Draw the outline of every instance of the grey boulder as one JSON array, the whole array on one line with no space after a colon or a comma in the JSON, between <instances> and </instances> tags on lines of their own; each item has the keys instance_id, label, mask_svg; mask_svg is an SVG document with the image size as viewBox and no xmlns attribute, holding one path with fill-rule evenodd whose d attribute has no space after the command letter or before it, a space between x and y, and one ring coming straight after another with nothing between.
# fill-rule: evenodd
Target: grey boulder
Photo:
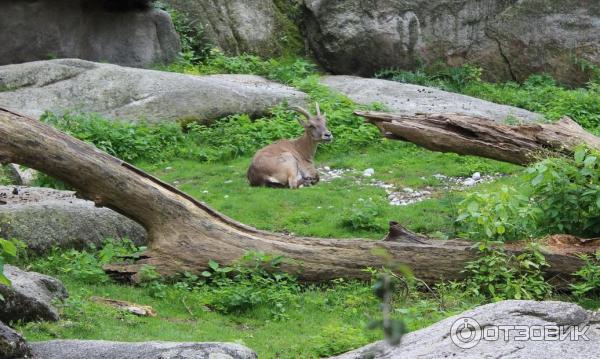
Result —
<instances>
[{"instance_id":1,"label":"grey boulder","mask_svg":"<svg viewBox=\"0 0 600 359\"><path fill-rule=\"evenodd\" d=\"M265 57L270 57L281 55L290 48L290 44L297 46L302 43L299 29L291 18L292 14L286 13L285 2L270 0L214 0L210 1L200 0L165 0L171 7L188 16L195 23L202 27L205 41L229 54L253 54Z\"/></svg>"},{"instance_id":2,"label":"grey boulder","mask_svg":"<svg viewBox=\"0 0 600 359\"><path fill-rule=\"evenodd\" d=\"M0 87L7 89L0 93L0 107L9 108L28 115L38 116L47 110L60 113L71 110L99 113L107 117L131 120L163 121L194 120L207 122L236 113L247 113L253 116L265 114L275 105L284 102L294 105L305 104L307 95L290 87L269 81L259 76L245 75L220 75L198 76L159 71L131 68L72 59L61 59L0 66Z\"/></svg>"},{"instance_id":3,"label":"grey boulder","mask_svg":"<svg viewBox=\"0 0 600 359\"><path fill-rule=\"evenodd\" d=\"M430 359L449 358L477 359L484 358L512 358L579 359L600 358L600 313L586 310L575 304L555 301L525 301L509 300L481 306L443 320L426 328L406 334L398 347L392 347L381 341L336 357L338 359L361 359L367 357L375 359L410 358ZM568 334L564 340L540 340L540 331L558 327ZM453 333L457 334L463 323L469 323L471 331L465 331L462 335L463 341L455 339L464 349L453 343ZM501 330L496 326L524 326L527 333L506 327ZM525 338L530 335L529 340L515 340L515 338ZM465 346L474 344L470 349ZM504 332L509 334L505 339Z\"/></svg>"},{"instance_id":4,"label":"grey boulder","mask_svg":"<svg viewBox=\"0 0 600 359\"><path fill-rule=\"evenodd\" d=\"M60 281L54 278L34 272L27 272L10 265L4 265L4 274L11 282L11 286L0 284L0 294L5 298L0 307L0 320L5 322L14 321L21 321L25 322L42 320L55 321L59 319L59 315L58 310L54 307L53 302L57 300L64 300L68 295L66 289Z\"/></svg>"},{"instance_id":5,"label":"grey boulder","mask_svg":"<svg viewBox=\"0 0 600 359\"><path fill-rule=\"evenodd\" d=\"M516 107L496 104L491 102L467 96L422 86L402 83L388 80L363 78L359 77L338 75L340 76L325 76L321 79L321 83L345 95L355 102L366 105L377 102L382 104L392 112L410 115L417 113L458 113L475 116L480 116L501 122L511 119L521 122L529 122L541 120L541 115Z\"/></svg>"},{"instance_id":6,"label":"grey boulder","mask_svg":"<svg viewBox=\"0 0 600 359\"><path fill-rule=\"evenodd\" d=\"M76 198L75 192L33 187L5 186L0 186L0 236L6 238L15 238L26 243L30 251L37 253L43 253L55 247L80 249L92 245L100 246L107 238L118 239L128 238L138 245L146 244L146 231L142 226L122 215L109 209L95 207L93 202Z\"/></svg>"},{"instance_id":7,"label":"grey boulder","mask_svg":"<svg viewBox=\"0 0 600 359\"><path fill-rule=\"evenodd\" d=\"M57 340L31 344L33 353L43 359L152 359L256 359L257 355L251 350L241 345L228 343L191 343L157 342L129 343L101 341Z\"/></svg>"},{"instance_id":8,"label":"grey boulder","mask_svg":"<svg viewBox=\"0 0 600 359\"><path fill-rule=\"evenodd\" d=\"M370 76L379 70L393 68L414 69L423 64L433 64L440 61L451 66L458 66L469 63L483 67L487 78L493 80L522 80L532 73L547 72L569 82L581 82L581 69L573 59L581 58L600 66L599 38L597 34L600 29L600 1L514 0L392 0L368 2L361 0L333 1L305 0L304 24L307 40L316 57L325 68L336 74L347 74Z\"/></svg>"},{"instance_id":9,"label":"grey boulder","mask_svg":"<svg viewBox=\"0 0 600 359\"><path fill-rule=\"evenodd\" d=\"M0 321L0 358L5 359L20 359L31 358L31 350L29 346L20 334L16 332L12 329Z\"/></svg>"},{"instance_id":10,"label":"grey boulder","mask_svg":"<svg viewBox=\"0 0 600 359\"><path fill-rule=\"evenodd\" d=\"M2 14L2 31L0 31L0 65L56 58L80 58L88 60L114 63L128 66L143 67L175 61L181 49L179 38L168 13L150 7L120 11L110 11L101 5L108 1L50 0L30 0L26 1L0 1L0 14Z\"/></svg>"}]
</instances>

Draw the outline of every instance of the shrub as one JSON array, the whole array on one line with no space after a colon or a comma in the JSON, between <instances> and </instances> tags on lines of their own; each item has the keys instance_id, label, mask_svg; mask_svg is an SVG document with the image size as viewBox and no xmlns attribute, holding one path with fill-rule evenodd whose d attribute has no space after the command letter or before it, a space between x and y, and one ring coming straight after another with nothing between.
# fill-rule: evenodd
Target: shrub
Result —
<instances>
[{"instance_id":1,"label":"shrub","mask_svg":"<svg viewBox=\"0 0 600 359\"><path fill-rule=\"evenodd\" d=\"M576 296L582 297L600 294L600 251L598 251L592 256L586 254L579 256L586 264L573 275L579 277L580 281L571 284L571 288Z\"/></svg>"},{"instance_id":2,"label":"shrub","mask_svg":"<svg viewBox=\"0 0 600 359\"><path fill-rule=\"evenodd\" d=\"M527 168L527 177L532 187L531 200L539 208L539 212L543 214L539 218L538 227L546 233L565 233L584 236L589 235L597 235L600 231L600 163L597 152L581 148L575 152L573 159L557 158L545 160Z\"/></svg>"},{"instance_id":3,"label":"shrub","mask_svg":"<svg viewBox=\"0 0 600 359\"><path fill-rule=\"evenodd\" d=\"M492 240L496 241L517 240L536 235L538 231L538 218L542 213L529 199L525 194L518 192L514 187L502 186L499 191L481 192L470 193L458 206L458 216L456 220L460 236L477 240Z\"/></svg>"},{"instance_id":4,"label":"shrub","mask_svg":"<svg viewBox=\"0 0 600 359\"><path fill-rule=\"evenodd\" d=\"M543 276L543 269L548 266L545 258L536 244L532 243L527 251L517 256L509 255L503 250L501 242L483 241L476 244L481 256L477 259L466 264L465 271L468 276L464 284L466 290L477 296L481 296L494 301L509 299L543 299L551 293L552 288L545 280Z\"/></svg>"}]
</instances>

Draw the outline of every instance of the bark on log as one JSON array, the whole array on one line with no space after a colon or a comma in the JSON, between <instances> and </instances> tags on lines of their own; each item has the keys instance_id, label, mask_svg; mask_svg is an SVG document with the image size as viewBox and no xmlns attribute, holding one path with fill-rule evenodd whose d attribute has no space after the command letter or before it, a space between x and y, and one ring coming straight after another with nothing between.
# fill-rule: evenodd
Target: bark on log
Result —
<instances>
[{"instance_id":1,"label":"bark on log","mask_svg":"<svg viewBox=\"0 0 600 359\"><path fill-rule=\"evenodd\" d=\"M417 277L429 283L442 279L452 280L461 278L464 264L478 255L470 249L472 242L452 240L448 241L435 240L414 234L395 224L386 240L378 241L355 239L326 239L295 237L258 230L232 220L167 184L120 160L104 153L89 145L56 130L38 121L0 108L0 163L17 163L39 170L64 181L76 188L81 196L93 200L99 206L109 207L139 222L148 230L149 244L147 252L135 263L111 265L104 268L111 274L126 280L137 281L143 265L153 265L161 275L169 276L185 271L197 273L206 269L210 259L225 265L233 263L250 250L279 254L290 260L282 268L307 281L324 281L336 278L369 278L363 269L367 267L380 267L390 260L409 266ZM567 277L581 266L581 260L574 256L574 252L593 252L600 247L600 239L580 243L576 238L577 247L570 244L557 247L549 242L545 248L551 266L547 275ZM385 249L389 254L389 258L384 258L374 249ZM521 252L522 244L512 244L511 250Z\"/></svg>"},{"instance_id":2,"label":"bark on log","mask_svg":"<svg viewBox=\"0 0 600 359\"><path fill-rule=\"evenodd\" d=\"M367 118L366 121L378 127L383 135L387 138L411 142L434 151L447 152L454 152L459 154L480 156L521 165L526 165L550 155L570 155L576 147L582 144L600 150L600 138L586 131L577 123L566 117L555 123L541 124L537 123L514 126L505 125L485 118L454 114L424 114L408 115L377 112L364 112L358 111L354 114Z\"/></svg>"}]
</instances>

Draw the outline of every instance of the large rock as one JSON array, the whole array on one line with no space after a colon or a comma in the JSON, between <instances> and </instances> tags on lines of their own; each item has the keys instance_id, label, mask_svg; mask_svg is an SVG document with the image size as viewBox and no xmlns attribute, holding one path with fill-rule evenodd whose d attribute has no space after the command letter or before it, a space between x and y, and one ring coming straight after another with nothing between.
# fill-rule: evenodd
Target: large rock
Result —
<instances>
[{"instance_id":1,"label":"large rock","mask_svg":"<svg viewBox=\"0 0 600 359\"><path fill-rule=\"evenodd\" d=\"M413 115L417 113L459 113L476 116L480 116L501 122L510 119L526 122L541 120L542 116L532 112L511 106L501 105L471 97L427 87L409 84L405 84L394 81L338 75L340 76L324 76L320 81L325 85L344 94L356 103L367 105L376 102L381 103L392 112Z\"/></svg>"},{"instance_id":2,"label":"large rock","mask_svg":"<svg viewBox=\"0 0 600 359\"><path fill-rule=\"evenodd\" d=\"M31 350L30 348L21 335L0 321L0 358L5 359L22 359L31 358Z\"/></svg>"},{"instance_id":3,"label":"large rock","mask_svg":"<svg viewBox=\"0 0 600 359\"><path fill-rule=\"evenodd\" d=\"M584 1L530 0L370 0L366 6L363 0L329 1L317 0L305 0L305 26L307 39L317 58L328 70L338 74L355 74L369 76L381 69L388 68L413 69L423 63L429 64L440 61L453 66L471 62L484 67L488 79L521 79L534 72L548 72L573 81L578 79L578 66L572 61L576 55L600 65L600 37L596 36L600 29L600 2L589 0Z\"/></svg>"},{"instance_id":4,"label":"large rock","mask_svg":"<svg viewBox=\"0 0 600 359\"><path fill-rule=\"evenodd\" d=\"M256 359L257 355L249 349L238 344L222 343L185 343L163 342L125 343L119 342L97 341L59 340L31 343L33 353L41 359L79 359L83 358L90 359L164 359L168 358L177 359Z\"/></svg>"},{"instance_id":5,"label":"large rock","mask_svg":"<svg viewBox=\"0 0 600 359\"><path fill-rule=\"evenodd\" d=\"M581 84L586 82L589 77L576 63L576 59L581 59L600 66L600 1L594 0L528 0L518 2L499 15L489 24L486 30L487 35L499 43L502 54L510 66L513 77L520 81L524 80L530 73L551 73L560 81L572 84Z\"/></svg>"},{"instance_id":6,"label":"large rock","mask_svg":"<svg viewBox=\"0 0 600 359\"><path fill-rule=\"evenodd\" d=\"M170 17L166 12L148 7L140 9L127 5L130 9L107 9L102 5L113 1L49 0L22 0L18 1L1 1L0 6L1 21L0 42L0 64L18 63L53 58L76 58L113 63L129 66L142 67L174 61L180 51L180 42ZM144 1L127 1L128 4L144 3Z\"/></svg>"},{"instance_id":7,"label":"large rock","mask_svg":"<svg viewBox=\"0 0 600 359\"><path fill-rule=\"evenodd\" d=\"M29 272L23 271L16 267L9 265L4 265L4 274L11 282L11 286L6 286L0 283L0 294L5 298L0 307L0 321L23 321L23 322L44 320L55 321L59 319L59 314L52 302L65 299L68 295L66 289L60 281L54 278L34 272Z\"/></svg>"},{"instance_id":8,"label":"large rock","mask_svg":"<svg viewBox=\"0 0 600 359\"><path fill-rule=\"evenodd\" d=\"M13 65L0 66L0 86L9 90L0 93L0 107L7 107L29 115L38 116L46 110L60 112L75 110L96 112L112 118L121 118L134 120L145 119L149 121L170 121L195 119L208 121L237 113L248 113L255 116L263 114L276 104L286 101L291 104L304 104L307 98L306 94L280 84L268 81L258 76L244 75L222 75L200 76L131 68L71 59L62 59Z\"/></svg>"},{"instance_id":9,"label":"large rock","mask_svg":"<svg viewBox=\"0 0 600 359\"><path fill-rule=\"evenodd\" d=\"M579 359L600 358L600 313L588 311L575 304L555 301L521 301L511 300L481 306L474 309L446 319L431 326L408 334L403 337L400 346L391 347L382 341L336 357L340 359L361 359L367 357L379 359L406 358L436 359L441 358L461 358L468 359L491 358L514 358ZM540 339L541 331L548 330L549 334L558 327L564 329L564 333L568 333L565 340ZM522 326L535 329L526 329L526 334L516 329L499 329L498 326ZM462 330L461 324L468 325L468 330L464 330L461 335L463 342L457 339L457 330ZM461 343L462 348L453 343L453 337L457 343ZM498 339L493 341L494 333L498 334ZM586 337L580 336L574 333L584 333ZM530 340L517 340L526 336ZM504 333L511 333L505 339ZM574 326L580 329L574 331Z\"/></svg>"},{"instance_id":10,"label":"large rock","mask_svg":"<svg viewBox=\"0 0 600 359\"><path fill-rule=\"evenodd\" d=\"M23 241L28 245L30 250L37 253L43 253L54 247L80 249L92 245L100 245L108 238L118 239L128 238L138 245L146 244L146 232L142 226L120 214L106 208L96 208L93 202L75 198L75 192L69 191L60 191L51 189L7 186L0 186L0 237L9 238L15 238Z\"/></svg>"},{"instance_id":11,"label":"large rock","mask_svg":"<svg viewBox=\"0 0 600 359\"><path fill-rule=\"evenodd\" d=\"M290 11L294 8L290 1L258 0L215 0L211 1L199 0L164 0L170 6L181 13L186 14L193 24L202 26L204 39L229 54L236 55L247 53L267 57L281 55L288 51L294 52L303 46L300 33L291 16Z\"/></svg>"}]
</instances>

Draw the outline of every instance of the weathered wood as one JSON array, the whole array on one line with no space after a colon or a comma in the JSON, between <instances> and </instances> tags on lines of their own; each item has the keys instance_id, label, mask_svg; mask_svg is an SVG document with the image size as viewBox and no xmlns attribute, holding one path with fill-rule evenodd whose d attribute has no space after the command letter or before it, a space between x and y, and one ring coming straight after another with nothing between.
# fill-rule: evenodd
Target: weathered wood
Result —
<instances>
[{"instance_id":1,"label":"weathered wood","mask_svg":"<svg viewBox=\"0 0 600 359\"><path fill-rule=\"evenodd\" d=\"M381 267L390 260L409 266L417 277L430 284L443 278L449 280L460 279L465 263L475 258L477 253L470 249L472 242L455 240L444 241L432 239L409 232L396 224L385 242L359 239L328 239L295 237L258 230L237 222L219 213L175 188L118 159L104 153L94 147L58 131L36 120L0 108L0 162L22 164L63 180L78 190L79 195L92 200L99 206L109 207L137 221L148 230L149 248L134 264L107 265L106 270L112 275L128 280L138 280L142 265L153 265L159 273L167 276L186 271L197 273L206 269L210 259L225 265L231 264L251 250L281 255L290 260L281 267L307 281L324 281L340 277L366 279L370 275L363 270L367 267ZM548 274L566 277L581 266L582 262L572 252L592 252L600 248L600 240L590 240L577 247L560 247L560 252L555 251L552 245L546 245L550 266ZM521 243L512 245L511 249L518 253L523 248ZM389 255L383 258L380 253L383 248Z\"/></svg>"},{"instance_id":2,"label":"weathered wood","mask_svg":"<svg viewBox=\"0 0 600 359\"><path fill-rule=\"evenodd\" d=\"M383 135L387 138L411 142L434 151L453 152L460 154L480 156L521 165L526 165L549 155L570 155L576 147L582 144L600 150L600 138L586 131L570 118L566 117L555 123L536 123L513 126L499 123L485 118L456 114L424 114L408 115L377 112L366 112L358 111L354 114L367 118L366 121L378 127Z\"/></svg>"}]
</instances>

